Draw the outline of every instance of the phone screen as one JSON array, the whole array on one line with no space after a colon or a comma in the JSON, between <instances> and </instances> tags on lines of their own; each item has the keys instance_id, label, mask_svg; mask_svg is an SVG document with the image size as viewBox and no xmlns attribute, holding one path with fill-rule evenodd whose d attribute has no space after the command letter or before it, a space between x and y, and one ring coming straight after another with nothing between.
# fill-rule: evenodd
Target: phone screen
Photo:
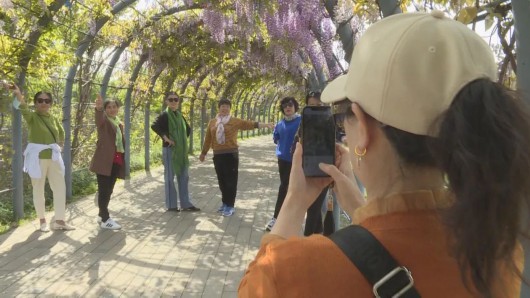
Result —
<instances>
[{"instance_id":1,"label":"phone screen","mask_svg":"<svg viewBox=\"0 0 530 298\"><path fill-rule=\"evenodd\" d=\"M319 163L335 164L335 122L330 107L326 106L306 106L302 112L302 135L303 157L303 167L305 176L320 177L327 177L327 174L320 170Z\"/></svg>"}]
</instances>

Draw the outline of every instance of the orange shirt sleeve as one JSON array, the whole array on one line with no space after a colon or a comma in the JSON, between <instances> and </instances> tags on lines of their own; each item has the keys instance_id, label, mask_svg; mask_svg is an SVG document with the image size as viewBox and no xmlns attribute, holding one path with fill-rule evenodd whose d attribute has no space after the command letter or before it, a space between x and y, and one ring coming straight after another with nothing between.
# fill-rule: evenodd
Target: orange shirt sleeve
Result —
<instances>
[{"instance_id":1,"label":"orange shirt sleeve","mask_svg":"<svg viewBox=\"0 0 530 298\"><path fill-rule=\"evenodd\" d=\"M236 127L241 130L251 130L257 128L258 128L258 122L255 121L245 120L237 118L231 118L236 122L235 125Z\"/></svg>"},{"instance_id":2,"label":"orange shirt sleeve","mask_svg":"<svg viewBox=\"0 0 530 298\"><path fill-rule=\"evenodd\" d=\"M215 119L211 120L210 120L205 133L205 138L203 146L201 153L205 155L206 155L212 145L212 135L211 137L212 131L212 127L214 124Z\"/></svg>"},{"instance_id":3,"label":"orange shirt sleeve","mask_svg":"<svg viewBox=\"0 0 530 298\"><path fill-rule=\"evenodd\" d=\"M263 236L260 249L254 260L250 264L240 284L238 291L238 297L279 297L276 286L273 259L270 255L274 254L269 250L269 243L276 241L282 241L286 239L273 234L267 234Z\"/></svg>"}]
</instances>

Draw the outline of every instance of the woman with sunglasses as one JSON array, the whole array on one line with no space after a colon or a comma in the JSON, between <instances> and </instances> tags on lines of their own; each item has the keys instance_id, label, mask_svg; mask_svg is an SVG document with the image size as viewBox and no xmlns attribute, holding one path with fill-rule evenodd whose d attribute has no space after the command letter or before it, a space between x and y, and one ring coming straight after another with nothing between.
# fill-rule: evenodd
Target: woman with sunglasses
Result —
<instances>
[{"instance_id":1,"label":"woman with sunglasses","mask_svg":"<svg viewBox=\"0 0 530 298\"><path fill-rule=\"evenodd\" d=\"M118 178L125 179L124 155L124 148L125 140L123 134L123 125L117 116L119 111L120 106L118 100L110 99L103 100L100 94L98 94L95 103L95 121L98 136L96 148L90 164L90 171L96 173L98 186L98 194L97 201L99 210L97 222L102 229L117 230L121 229L121 225L111 218L109 212L108 207L115 184Z\"/></svg>"},{"instance_id":2,"label":"woman with sunglasses","mask_svg":"<svg viewBox=\"0 0 530 298\"><path fill-rule=\"evenodd\" d=\"M165 203L167 211L180 211L195 212L200 211L200 208L195 207L191 202L188 189L189 179L188 138L190 134L190 127L179 109L181 102L181 98L174 92L169 92L165 98L166 110L160 114L151 126L151 129L161 137L163 141L162 146L165 188ZM178 188L178 196L180 203L180 209L177 200L177 189L175 186L175 176L176 176Z\"/></svg>"},{"instance_id":3,"label":"woman with sunglasses","mask_svg":"<svg viewBox=\"0 0 530 298\"><path fill-rule=\"evenodd\" d=\"M497 82L497 66L491 49L483 39L465 25L445 16L440 10L429 13L402 13L385 18L370 26L354 47L349 72L328 84L322 95L323 102L336 104L345 115L344 124L349 150L337 145L335 165L321 164L320 168L331 178L305 178L302 168L302 146L298 144L294 155L289 191L274 228L262 238L260 250L248 269L239 287L239 297L384 297L520 297L522 269L524 256L518 237L528 238L528 226L524 224L530 202L530 108L524 100ZM351 243L351 257L359 256L355 264L331 239L318 235L298 237L305 210L332 180L341 206L359 227L338 231L344 241ZM372 275L367 273L383 260L380 250L368 248L363 238L352 232L361 230L377 239L397 263ZM354 179L354 172L367 189L367 200L361 195Z\"/></svg>"},{"instance_id":4,"label":"woman with sunglasses","mask_svg":"<svg viewBox=\"0 0 530 298\"><path fill-rule=\"evenodd\" d=\"M199 157L199 161L203 162L209 149L213 148L213 160L222 196L222 203L217 211L223 216L232 216L235 212L235 201L237 192L239 157L239 153L237 139L238 130L251 130L257 128L273 128L273 123L261 123L253 121L236 118L230 115L231 101L227 99L222 99L217 103L219 111L216 117L209 122L208 125L202 151Z\"/></svg>"},{"instance_id":5,"label":"woman with sunglasses","mask_svg":"<svg viewBox=\"0 0 530 298\"><path fill-rule=\"evenodd\" d=\"M52 97L50 93L41 91L36 93L34 97L35 111L30 110L19 88L15 84L8 86L4 83L4 88L10 88L13 92L19 102L19 109L27 124L28 130L28 144L24 152L24 171L28 173L31 178L33 190L33 201L36 212L40 222L40 231L47 232L51 229L56 230L74 230L75 227L65 222L66 196L66 188L64 176L64 164L61 154L61 146L64 141L64 131L61 123L59 119L49 112L53 102ZM53 193L53 204L55 213L48 227L45 215L45 185L47 178Z\"/></svg>"},{"instance_id":6,"label":"woman with sunglasses","mask_svg":"<svg viewBox=\"0 0 530 298\"><path fill-rule=\"evenodd\" d=\"M293 144L295 137L301 122L301 117L298 113L299 105L295 98L291 97L285 97L280 102L281 113L285 116L275 126L273 134L273 140L276 145L276 155L278 159L278 166L280 178L280 185L279 187L273 216L265 227L266 231L270 231L274 225L283 203L286 195L289 183L289 178L291 170L292 160L291 148Z\"/></svg>"}]
</instances>

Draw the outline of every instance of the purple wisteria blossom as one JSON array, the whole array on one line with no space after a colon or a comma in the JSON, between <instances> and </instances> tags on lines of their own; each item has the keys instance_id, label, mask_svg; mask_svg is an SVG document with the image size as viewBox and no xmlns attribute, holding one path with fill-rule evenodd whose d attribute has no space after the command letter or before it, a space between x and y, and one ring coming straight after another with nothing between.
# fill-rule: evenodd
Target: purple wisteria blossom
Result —
<instances>
[{"instance_id":1,"label":"purple wisteria blossom","mask_svg":"<svg viewBox=\"0 0 530 298\"><path fill-rule=\"evenodd\" d=\"M225 43L225 19L222 13L216 10L208 8L203 10L203 19L205 26L211 34L213 40L221 44Z\"/></svg>"}]
</instances>

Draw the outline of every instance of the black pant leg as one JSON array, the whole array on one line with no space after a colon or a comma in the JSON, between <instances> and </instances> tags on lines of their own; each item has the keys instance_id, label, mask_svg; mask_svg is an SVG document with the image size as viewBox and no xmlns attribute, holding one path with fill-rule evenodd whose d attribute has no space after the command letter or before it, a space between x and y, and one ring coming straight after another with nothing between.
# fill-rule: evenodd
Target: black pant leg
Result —
<instances>
[{"instance_id":1,"label":"black pant leg","mask_svg":"<svg viewBox=\"0 0 530 298\"><path fill-rule=\"evenodd\" d=\"M111 172L111 176L108 176L97 174L98 190L98 197L99 215L102 219L103 223L110 217L108 207L110 200L111 194L113 193L113 189L116 182L119 169L119 165L113 164L112 170Z\"/></svg>"},{"instance_id":2,"label":"black pant leg","mask_svg":"<svg viewBox=\"0 0 530 298\"><path fill-rule=\"evenodd\" d=\"M289 184L289 179L292 166L292 163L284 160L278 159L278 165L280 177L280 183L273 218L277 218L282 206L287 193L288 188Z\"/></svg>"},{"instance_id":3,"label":"black pant leg","mask_svg":"<svg viewBox=\"0 0 530 298\"><path fill-rule=\"evenodd\" d=\"M98 190L98 202L99 212L98 214L101 218L104 223L109 217L108 206L109 200L110 202L111 188L112 180L111 176L108 176L97 174Z\"/></svg>"},{"instance_id":4,"label":"black pant leg","mask_svg":"<svg viewBox=\"0 0 530 298\"><path fill-rule=\"evenodd\" d=\"M320 234L323 232L322 213L322 206L327 194L327 188L325 188L312 205L308 208L307 213L305 226L304 231L304 235L307 236L314 234Z\"/></svg>"},{"instance_id":5,"label":"black pant leg","mask_svg":"<svg viewBox=\"0 0 530 298\"><path fill-rule=\"evenodd\" d=\"M226 178L225 182L226 190L226 205L230 207L235 207L235 201L237 193L238 175L239 155L237 152L235 153L226 154L225 173Z\"/></svg>"}]
</instances>

